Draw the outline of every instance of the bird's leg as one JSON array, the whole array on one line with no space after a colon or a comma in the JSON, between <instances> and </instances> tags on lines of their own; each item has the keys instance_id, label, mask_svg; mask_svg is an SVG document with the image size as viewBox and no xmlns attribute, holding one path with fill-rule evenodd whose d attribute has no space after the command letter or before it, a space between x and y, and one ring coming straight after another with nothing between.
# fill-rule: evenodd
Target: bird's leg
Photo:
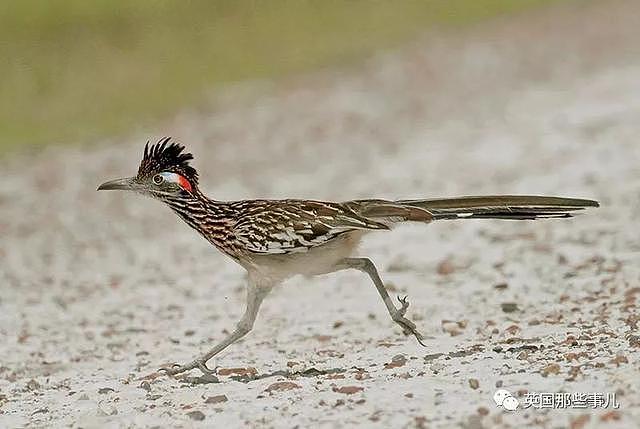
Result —
<instances>
[{"instance_id":1,"label":"bird's leg","mask_svg":"<svg viewBox=\"0 0 640 429\"><path fill-rule=\"evenodd\" d=\"M247 290L247 299L245 312L232 333L227 336L224 340L208 351L188 364L182 365L175 364L172 367L160 369L170 375L174 375L197 368L205 375L214 374L215 370L210 369L205 365L211 358L223 350L243 337L251 331L258 313L259 308L263 300L272 287L259 286L250 278Z\"/></svg>"},{"instance_id":2,"label":"bird's leg","mask_svg":"<svg viewBox=\"0 0 640 429\"><path fill-rule=\"evenodd\" d=\"M415 323L404 317L409 305L409 303L406 296L402 298L397 298L401 305L401 308L396 308L383 282L380 277L374 264L369 258L344 258L337 266L338 270L347 269L355 269L363 272L369 275L384 303L393 321L402 327L403 331L406 335L413 334L422 346L426 346L423 342L424 337L421 333L417 331Z\"/></svg>"}]
</instances>

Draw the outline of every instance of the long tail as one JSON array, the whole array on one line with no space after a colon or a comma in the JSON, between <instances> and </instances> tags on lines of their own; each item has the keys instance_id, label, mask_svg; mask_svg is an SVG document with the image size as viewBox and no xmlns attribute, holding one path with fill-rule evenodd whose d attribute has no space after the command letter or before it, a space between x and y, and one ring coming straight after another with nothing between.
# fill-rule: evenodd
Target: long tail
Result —
<instances>
[{"instance_id":1,"label":"long tail","mask_svg":"<svg viewBox=\"0 0 640 429\"><path fill-rule=\"evenodd\" d=\"M426 210L431 214L434 220L453 219L497 219L520 220L530 220L542 218L561 218L572 217L576 212L589 207L598 207L599 203L593 200L548 196L525 196L502 195L500 196L477 196L439 199L405 200L394 201L394 203L404 206L415 207Z\"/></svg>"}]
</instances>

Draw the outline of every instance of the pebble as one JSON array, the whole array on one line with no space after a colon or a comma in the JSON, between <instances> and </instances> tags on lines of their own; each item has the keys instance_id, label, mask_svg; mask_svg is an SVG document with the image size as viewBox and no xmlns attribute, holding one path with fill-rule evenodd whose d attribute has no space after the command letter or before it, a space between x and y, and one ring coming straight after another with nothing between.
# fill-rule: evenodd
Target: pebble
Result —
<instances>
[{"instance_id":1,"label":"pebble","mask_svg":"<svg viewBox=\"0 0 640 429\"><path fill-rule=\"evenodd\" d=\"M206 417L204 413L200 411L196 410L197 411L192 411L187 413L187 417L188 416L192 419L197 421L201 421L205 419Z\"/></svg>"},{"instance_id":2,"label":"pebble","mask_svg":"<svg viewBox=\"0 0 640 429\"><path fill-rule=\"evenodd\" d=\"M363 387L355 386L343 386L339 388L335 387L333 389L334 392L350 395L363 391L364 389Z\"/></svg>"},{"instance_id":3,"label":"pebble","mask_svg":"<svg viewBox=\"0 0 640 429\"><path fill-rule=\"evenodd\" d=\"M283 382L278 382L274 383L267 387L266 391L268 392L279 391L283 391L302 388L301 387L301 386L295 383L287 381L281 381Z\"/></svg>"},{"instance_id":4,"label":"pebble","mask_svg":"<svg viewBox=\"0 0 640 429\"><path fill-rule=\"evenodd\" d=\"M508 313L514 312L518 310L518 306L517 303L511 302L501 303L501 308L503 312Z\"/></svg>"},{"instance_id":5,"label":"pebble","mask_svg":"<svg viewBox=\"0 0 640 429\"><path fill-rule=\"evenodd\" d=\"M216 396L211 396L206 399L205 402L207 404L213 404L227 402L228 400L227 396L225 395L214 395Z\"/></svg>"}]
</instances>

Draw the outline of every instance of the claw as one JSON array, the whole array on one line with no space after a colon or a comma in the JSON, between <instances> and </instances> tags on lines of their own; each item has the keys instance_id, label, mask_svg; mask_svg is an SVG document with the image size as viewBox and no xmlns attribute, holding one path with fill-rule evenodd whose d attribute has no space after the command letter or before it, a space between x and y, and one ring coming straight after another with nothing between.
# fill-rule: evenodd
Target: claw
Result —
<instances>
[{"instance_id":1,"label":"claw","mask_svg":"<svg viewBox=\"0 0 640 429\"><path fill-rule=\"evenodd\" d=\"M200 370L203 374L208 376L215 375L218 367L212 370L206 366L206 362L200 359L197 359L188 364L182 365L175 363L166 366L159 369L158 372L163 372L168 375L176 375L185 372L189 371L196 368Z\"/></svg>"},{"instance_id":2,"label":"claw","mask_svg":"<svg viewBox=\"0 0 640 429\"><path fill-rule=\"evenodd\" d=\"M165 373L168 375L173 375L172 372L175 368L179 368L180 366L179 364L174 362L164 366L158 369L157 372L162 373L164 372Z\"/></svg>"},{"instance_id":3,"label":"claw","mask_svg":"<svg viewBox=\"0 0 640 429\"><path fill-rule=\"evenodd\" d=\"M158 371L167 375L168 376L176 375L178 373L175 368L160 368Z\"/></svg>"},{"instance_id":4,"label":"claw","mask_svg":"<svg viewBox=\"0 0 640 429\"><path fill-rule=\"evenodd\" d=\"M418 336L419 335L416 335L416 339L420 345L426 348L428 346L421 340L423 339L422 335Z\"/></svg>"},{"instance_id":5,"label":"claw","mask_svg":"<svg viewBox=\"0 0 640 429\"><path fill-rule=\"evenodd\" d=\"M212 370L206 366L206 362L200 361L202 360L197 360L196 363L198 368L203 374L208 375L215 375L217 371L217 367Z\"/></svg>"},{"instance_id":6,"label":"claw","mask_svg":"<svg viewBox=\"0 0 640 429\"><path fill-rule=\"evenodd\" d=\"M409 303L407 301L408 296L406 294L402 299L398 294L397 299L400 302L403 307L407 306L408 308Z\"/></svg>"},{"instance_id":7,"label":"claw","mask_svg":"<svg viewBox=\"0 0 640 429\"><path fill-rule=\"evenodd\" d=\"M423 341L424 337L421 333L417 331L415 323L406 318L402 316L405 309L401 309L396 313L396 317L393 318L394 321L400 325L403 329L403 333L406 335L414 335L419 344L423 346L423 347L427 347Z\"/></svg>"},{"instance_id":8,"label":"claw","mask_svg":"<svg viewBox=\"0 0 640 429\"><path fill-rule=\"evenodd\" d=\"M397 309L396 310L396 317L401 318L403 317L407 310L409 306L409 303L407 299L409 297L405 296L402 299L398 294L397 299L400 304L401 304L401 308Z\"/></svg>"},{"instance_id":9,"label":"claw","mask_svg":"<svg viewBox=\"0 0 640 429\"><path fill-rule=\"evenodd\" d=\"M171 364L161 368L158 371L170 376L179 374L183 372L185 372L195 367L191 364L187 365L182 365L175 363L171 363Z\"/></svg>"},{"instance_id":10,"label":"claw","mask_svg":"<svg viewBox=\"0 0 640 429\"><path fill-rule=\"evenodd\" d=\"M419 344L424 347L428 347L427 346L424 342L423 343L424 337L421 333L414 329L412 332L416 339Z\"/></svg>"}]
</instances>

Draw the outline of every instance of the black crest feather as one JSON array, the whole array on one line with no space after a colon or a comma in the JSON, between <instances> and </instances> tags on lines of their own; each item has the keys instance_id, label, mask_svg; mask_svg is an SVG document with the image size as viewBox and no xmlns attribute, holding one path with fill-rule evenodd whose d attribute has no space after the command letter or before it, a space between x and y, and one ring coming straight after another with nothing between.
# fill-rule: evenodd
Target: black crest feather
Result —
<instances>
[{"instance_id":1,"label":"black crest feather","mask_svg":"<svg viewBox=\"0 0 640 429\"><path fill-rule=\"evenodd\" d=\"M145 146L143 158L138 171L138 177L148 177L161 172L168 171L177 173L189 180L192 185L197 185L198 181L198 175L196 170L188 162L194 158L192 154L183 152L185 147L177 143L171 143L171 137L164 137L156 143L150 146L148 141Z\"/></svg>"}]
</instances>

